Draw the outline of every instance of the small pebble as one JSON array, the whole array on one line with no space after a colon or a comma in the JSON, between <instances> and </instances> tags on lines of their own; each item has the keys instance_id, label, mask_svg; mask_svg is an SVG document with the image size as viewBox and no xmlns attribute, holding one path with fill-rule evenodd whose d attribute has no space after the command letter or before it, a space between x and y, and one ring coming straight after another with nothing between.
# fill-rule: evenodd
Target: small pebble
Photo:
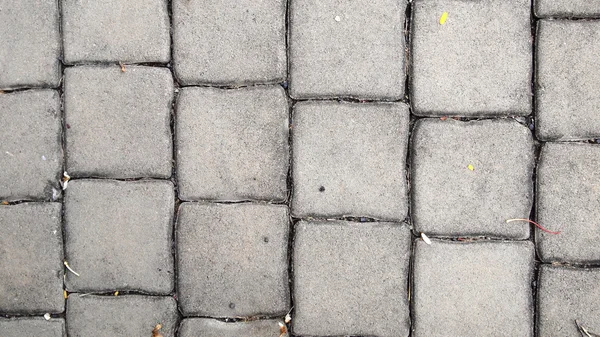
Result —
<instances>
[{"instance_id":1,"label":"small pebble","mask_svg":"<svg viewBox=\"0 0 600 337\"><path fill-rule=\"evenodd\" d=\"M45 313L47 314L44 314L44 318L47 320L50 320L51 319L51 315L49 313Z\"/></svg>"},{"instance_id":2,"label":"small pebble","mask_svg":"<svg viewBox=\"0 0 600 337\"><path fill-rule=\"evenodd\" d=\"M335 16L334 20L335 18L335 21L340 22L341 20L340 16Z\"/></svg>"}]
</instances>

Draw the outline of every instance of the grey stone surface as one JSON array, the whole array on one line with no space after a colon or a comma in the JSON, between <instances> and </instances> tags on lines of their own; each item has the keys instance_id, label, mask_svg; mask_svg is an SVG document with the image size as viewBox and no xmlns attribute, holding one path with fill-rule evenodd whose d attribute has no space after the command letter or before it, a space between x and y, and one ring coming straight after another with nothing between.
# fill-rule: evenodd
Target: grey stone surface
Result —
<instances>
[{"instance_id":1,"label":"grey stone surface","mask_svg":"<svg viewBox=\"0 0 600 337\"><path fill-rule=\"evenodd\" d=\"M178 98L176 130L177 170L180 198L187 200L209 199L214 200L245 200L252 199L281 201L287 199L287 176L289 164L289 149L288 145L289 123L288 103L284 90L279 86L266 86L227 90L212 88L183 88Z\"/></svg>"},{"instance_id":2,"label":"grey stone surface","mask_svg":"<svg viewBox=\"0 0 600 337\"><path fill-rule=\"evenodd\" d=\"M173 8L173 57L175 74L180 83L185 85L198 84L236 85L254 83L274 83L283 81L286 76L286 61L285 26L286 0L258 1L249 0L227 1L195 0L174 0L172 4Z\"/></svg>"},{"instance_id":3,"label":"grey stone surface","mask_svg":"<svg viewBox=\"0 0 600 337\"><path fill-rule=\"evenodd\" d=\"M416 123L412 138L411 188L412 196L412 218L416 230L430 235L451 236L482 236L517 239L525 239L529 237L530 227L527 223L506 223L506 220L516 218L528 218L533 204L533 195L534 147L531 133L528 128L512 120L492 120L461 122L450 119L444 121L437 119L421 119Z\"/></svg>"},{"instance_id":4,"label":"grey stone surface","mask_svg":"<svg viewBox=\"0 0 600 337\"><path fill-rule=\"evenodd\" d=\"M48 321L41 317L36 318L14 318L8 319L0 318L0 330L3 337L66 337L65 330L65 323L64 319L52 319Z\"/></svg>"},{"instance_id":5,"label":"grey stone surface","mask_svg":"<svg viewBox=\"0 0 600 337\"><path fill-rule=\"evenodd\" d=\"M537 210L536 214L538 223L552 231L560 231L559 235L555 235L536 230L536 237L537 248L541 259L546 262L555 261L577 263L600 263L600 246L597 241L600 236L600 173L598 169L600 162L600 145L584 144L552 143L546 143L542 149L538 166L537 183Z\"/></svg>"},{"instance_id":6,"label":"grey stone surface","mask_svg":"<svg viewBox=\"0 0 600 337\"><path fill-rule=\"evenodd\" d=\"M134 295L104 296L70 294L67 303L66 317L67 321L67 332L69 337L107 336L148 337L153 336L152 332L158 323L163 327L158 331L165 337L174 337L178 323L177 302L171 297L149 296Z\"/></svg>"},{"instance_id":7,"label":"grey stone surface","mask_svg":"<svg viewBox=\"0 0 600 337\"><path fill-rule=\"evenodd\" d=\"M27 87L57 87L60 83L61 69L59 58L61 49L60 44L59 13L58 0L41 1L37 0L0 0L0 51L0 89L5 89Z\"/></svg>"},{"instance_id":8,"label":"grey stone surface","mask_svg":"<svg viewBox=\"0 0 600 337\"><path fill-rule=\"evenodd\" d=\"M404 97L405 69L405 46L404 31L406 0L374 0L340 1L299 0L290 2L289 25L290 79L290 95L295 98L338 97L351 97L371 99L399 99Z\"/></svg>"},{"instance_id":9,"label":"grey stone surface","mask_svg":"<svg viewBox=\"0 0 600 337\"><path fill-rule=\"evenodd\" d=\"M0 300L0 314L29 314L60 313L64 310L63 287L63 255L61 221L61 203L23 203L16 205L0 205L0 227L2 231L0 238Z\"/></svg>"},{"instance_id":10,"label":"grey stone surface","mask_svg":"<svg viewBox=\"0 0 600 337\"><path fill-rule=\"evenodd\" d=\"M408 138L409 111L407 106L402 103L363 104L353 103L319 102L295 104L293 119L293 167L292 172L294 184L292 203L292 213L298 217L325 217L360 216L391 220L404 220L407 213L407 192L405 167Z\"/></svg>"},{"instance_id":11,"label":"grey stone surface","mask_svg":"<svg viewBox=\"0 0 600 337\"><path fill-rule=\"evenodd\" d=\"M62 29L64 45L64 61L68 63L121 61L126 62L158 62L167 63L170 59L170 26L167 0L132 0L126 1L112 0L96 1L62 0Z\"/></svg>"},{"instance_id":12,"label":"grey stone surface","mask_svg":"<svg viewBox=\"0 0 600 337\"><path fill-rule=\"evenodd\" d=\"M462 116L529 115L532 109L531 84L532 64L532 45L530 15L530 0L506 0L485 1L439 0L435 1L415 0L412 24L412 69L410 73L412 101L415 114L425 116L455 115ZM440 25L440 18L445 11L449 14L444 25Z\"/></svg>"},{"instance_id":13,"label":"grey stone surface","mask_svg":"<svg viewBox=\"0 0 600 337\"><path fill-rule=\"evenodd\" d=\"M416 242L413 265L413 304L413 337L494 336L533 336L533 300L531 284L533 280L534 258L534 247L530 241L512 242L487 241L463 243L433 239L431 246L419 239Z\"/></svg>"},{"instance_id":14,"label":"grey stone surface","mask_svg":"<svg viewBox=\"0 0 600 337\"><path fill-rule=\"evenodd\" d=\"M280 328L279 324L283 324L283 321L277 320L263 320L251 321L229 322L223 322L218 320L205 318L192 318L183 320L179 329L179 337L237 337L241 336L248 337L262 337L269 336L276 337L280 336ZM280 337L286 337L284 335Z\"/></svg>"},{"instance_id":15,"label":"grey stone surface","mask_svg":"<svg viewBox=\"0 0 600 337\"><path fill-rule=\"evenodd\" d=\"M537 296L538 318L537 327L538 335L546 337L571 336L580 336L575 320L590 333L600 334L600 294L600 269L580 269L564 267L556 267L543 264L540 269Z\"/></svg>"},{"instance_id":16,"label":"grey stone surface","mask_svg":"<svg viewBox=\"0 0 600 337\"><path fill-rule=\"evenodd\" d=\"M63 155L61 141L61 124L60 101L58 92L51 90L32 90L0 95L0 169L2 173L0 177L0 199L17 200L30 199L50 199L52 195L52 187L59 189L59 180L62 174Z\"/></svg>"},{"instance_id":17,"label":"grey stone surface","mask_svg":"<svg viewBox=\"0 0 600 337\"><path fill-rule=\"evenodd\" d=\"M174 263L171 249L172 241L174 202L173 184L167 181L131 181L125 182L109 180L74 180L69 183L65 198L65 236L66 258L70 265L81 276L76 276L72 273L67 273L66 286L69 291L88 292L96 292L122 290L141 291L146 293L165 294L172 292L174 287Z\"/></svg>"},{"instance_id":18,"label":"grey stone surface","mask_svg":"<svg viewBox=\"0 0 600 337\"><path fill-rule=\"evenodd\" d=\"M184 315L195 315L217 317L236 317L285 315L290 309L287 263L287 255L289 224L288 208L284 205L250 204L209 204L185 203L180 206L177 227L178 296L180 308Z\"/></svg>"},{"instance_id":19,"label":"grey stone surface","mask_svg":"<svg viewBox=\"0 0 600 337\"><path fill-rule=\"evenodd\" d=\"M411 234L409 228L403 224L383 223L315 222L300 221L296 226L293 257L294 289L294 312L292 332L296 335L309 336L339 336L343 335L380 336L408 336L410 327L408 292L409 265L411 246Z\"/></svg>"},{"instance_id":20,"label":"grey stone surface","mask_svg":"<svg viewBox=\"0 0 600 337\"><path fill-rule=\"evenodd\" d=\"M535 0L535 14L539 17L596 17L600 16L600 1L596 0L568 0L564 1L546 0Z\"/></svg>"},{"instance_id":21,"label":"grey stone surface","mask_svg":"<svg viewBox=\"0 0 600 337\"><path fill-rule=\"evenodd\" d=\"M67 164L68 172L73 176L95 176L116 178L159 177L165 178L170 177L172 168L172 138L170 130L170 117L173 94L173 85L171 72L166 68L127 66L125 73L117 66L84 66L65 69L65 85L64 102L66 130Z\"/></svg>"},{"instance_id":22,"label":"grey stone surface","mask_svg":"<svg viewBox=\"0 0 600 337\"><path fill-rule=\"evenodd\" d=\"M598 65L597 52L600 48L600 21L581 21L541 20L538 24L536 64L537 137L542 140L577 139L600 138L600 116L596 113L600 108L600 69Z\"/></svg>"}]
</instances>

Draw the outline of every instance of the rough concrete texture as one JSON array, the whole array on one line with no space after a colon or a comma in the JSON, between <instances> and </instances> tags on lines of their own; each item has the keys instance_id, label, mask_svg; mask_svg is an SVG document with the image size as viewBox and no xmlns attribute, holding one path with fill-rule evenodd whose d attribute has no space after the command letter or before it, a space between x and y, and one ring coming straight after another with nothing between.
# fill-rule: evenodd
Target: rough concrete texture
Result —
<instances>
[{"instance_id":1,"label":"rough concrete texture","mask_svg":"<svg viewBox=\"0 0 600 337\"><path fill-rule=\"evenodd\" d=\"M600 115L596 114L600 107L600 67L598 67L598 50L600 50L600 21L580 21L540 20L538 24L536 66L537 137L542 140L556 140L600 138Z\"/></svg>"},{"instance_id":2,"label":"rough concrete texture","mask_svg":"<svg viewBox=\"0 0 600 337\"><path fill-rule=\"evenodd\" d=\"M577 326L576 321L590 333L600 334L600 294L600 269L580 269L565 267L556 267L543 264L540 268L537 295L538 318L537 325L538 335L546 337L580 336Z\"/></svg>"},{"instance_id":3,"label":"rough concrete texture","mask_svg":"<svg viewBox=\"0 0 600 337\"><path fill-rule=\"evenodd\" d=\"M70 175L88 177L93 176L117 178L153 177L170 178L172 167L172 138L170 130L170 117L173 94L173 85L171 72L166 68L127 66L124 73L119 66L86 66L65 69L65 83L64 104L66 123L67 168Z\"/></svg>"},{"instance_id":4,"label":"rough concrete texture","mask_svg":"<svg viewBox=\"0 0 600 337\"><path fill-rule=\"evenodd\" d=\"M288 284L287 255L289 224L289 215L286 205L250 204L209 204L185 203L180 206L177 226L178 298L181 310L184 315L192 315L218 317L239 317L284 315L290 310L290 304Z\"/></svg>"},{"instance_id":5,"label":"rough concrete texture","mask_svg":"<svg viewBox=\"0 0 600 337\"><path fill-rule=\"evenodd\" d=\"M0 205L0 227L2 231L0 238L0 300L0 314L29 314L60 313L64 310L63 287L63 256L61 222L61 203L23 203L16 205Z\"/></svg>"},{"instance_id":6,"label":"rough concrete texture","mask_svg":"<svg viewBox=\"0 0 600 337\"><path fill-rule=\"evenodd\" d=\"M274 83L284 81L287 73L285 31L286 1L282 0L259 1L247 0L230 1L196 0L174 0L172 4L173 8L173 57L175 74L180 83L186 85L198 84L235 85L255 83Z\"/></svg>"},{"instance_id":7,"label":"rough concrete texture","mask_svg":"<svg viewBox=\"0 0 600 337\"><path fill-rule=\"evenodd\" d=\"M134 295L104 296L70 294L67 303L66 320L68 337L111 336L146 337L155 336L152 332L158 323L162 326L158 332L164 337L174 337L178 322L177 302L171 297L149 296Z\"/></svg>"},{"instance_id":8,"label":"rough concrete texture","mask_svg":"<svg viewBox=\"0 0 600 337\"><path fill-rule=\"evenodd\" d=\"M575 17L596 17L600 16L600 1L596 0L565 0L561 1L549 0L535 0L535 13L537 17L566 17L570 18Z\"/></svg>"},{"instance_id":9,"label":"rough concrete texture","mask_svg":"<svg viewBox=\"0 0 600 337\"><path fill-rule=\"evenodd\" d=\"M62 0L62 29L64 45L64 61L68 64L86 62L158 62L167 63L170 59L170 26L167 0L133 0L126 1L112 0L96 1Z\"/></svg>"},{"instance_id":10,"label":"rough concrete texture","mask_svg":"<svg viewBox=\"0 0 600 337\"><path fill-rule=\"evenodd\" d=\"M529 241L511 242L488 241L463 243L433 239L430 246L420 239L416 241L413 265L413 300L412 304L413 330L413 337L492 336L533 336L533 301L531 283L533 282L534 250L533 244Z\"/></svg>"},{"instance_id":11,"label":"rough concrete texture","mask_svg":"<svg viewBox=\"0 0 600 337\"><path fill-rule=\"evenodd\" d=\"M5 89L27 87L58 87L60 80L61 66L59 60L61 48L60 43L59 14L58 0L21 0L17 1L9 0L0 0L0 51L0 89Z\"/></svg>"},{"instance_id":12,"label":"rough concrete texture","mask_svg":"<svg viewBox=\"0 0 600 337\"><path fill-rule=\"evenodd\" d=\"M206 318L192 318L183 320L179 329L179 337L237 337L241 336L250 337L262 337L269 336L276 337L281 335L279 323L283 325L283 321L277 320L264 320L250 321L228 322L223 322L218 320ZM280 337L286 337L285 334Z\"/></svg>"},{"instance_id":13,"label":"rough concrete texture","mask_svg":"<svg viewBox=\"0 0 600 337\"><path fill-rule=\"evenodd\" d=\"M283 89L279 86L262 86L228 90L212 88L183 88L178 98L176 130L177 172L179 183L179 197L185 200L207 199L212 200L273 200L282 201L287 199L287 176L289 164L289 149L288 145L289 123L288 103Z\"/></svg>"},{"instance_id":14,"label":"rough concrete texture","mask_svg":"<svg viewBox=\"0 0 600 337\"><path fill-rule=\"evenodd\" d=\"M64 319L52 319L48 321L41 317L36 318L12 318L8 319L0 318L0 330L3 337L66 337L65 330L65 323Z\"/></svg>"},{"instance_id":15,"label":"rough concrete texture","mask_svg":"<svg viewBox=\"0 0 600 337\"><path fill-rule=\"evenodd\" d=\"M600 236L600 173L597 168L600 164L600 145L559 143L546 143L542 149L538 166L537 183L537 221L543 226L553 231L561 231L558 235L551 234L536 230L536 240L539 256L545 262L600 263L600 246L597 241Z\"/></svg>"},{"instance_id":16,"label":"rough concrete texture","mask_svg":"<svg viewBox=\"0 0 600 337\"><path fill-rule=\"evenodd\" d=\"M408 107L404 103L386 104L371 104L324 102L307 102L295 104L293 118L293 166L292 173L294 184L292 203L292 212L297 217L337 217L346 216L369 217L390 220L404 220L407 213L407 192L405 166L408 139L409 117Z\"/></svg>"},{"instance_id":17,"label":"rough concrete texture","mask_svg":"<svg viewBox=\"0 0 600 337\"><path fill-rule=\"evenodd\" d=\"M412 218L416 230L430 235L451 236L481 236L518 239L529 238L530 226L525 222L506 223L507 219L528 218L533 204L534 145L530 129L512 120L489 120L466 122L461 122L450 119L444 121L437 119L420 119L415 125L412 139L411 188L412 196Z\"/></svg>"},{"instance_id":18,"label":"rough concrete texture","mask_svg":"<svg viewBox=\"0 0 600 337\"><path fill-rule=\"evenodd\" d=\"M370 99L400 99L404 97L405 69L405 44L404 31L406 0L378 0L336 1L298 0L290 2L289 27L290 79L290 94L293 98L350 97Z\"/></svg>"},{"instance_id":19,"label":"rough concrete texture","mask_svg":"<svg viewBox=\"0 0 600 337\"><path fill-rule=\"evenodd\" d=\"M408 336L410 327L408 296L407 290L411 244L411 234L409 228L403 224L381 223L319 222L300 221L296 226L293 256L294 288L294 316L292 322L294 335L311 336L338 336L345 335L378 336Z\"/></svg>"},{"instance_id":20,"label":"rough concrete texture","mask_svg":"<svg viewBox=\"0 0 600 337\"><path fill-rule=\"evenodd\" d=\"M412 56L411 87L413 109L416 115L425 116L455 115L462 116L530 115L532 106L531 85L532 63L532 44L530 18L530 0L505 0L483 1L445 0L432 1L416 0L413 8L412 33ZM445 11L449 14L444 24L440 24L440 18Z\"/></svg>"},{"instance_id":21,"label":"rough concrete texture","mask_svg":"<svg viewBox=\"0 0 600 337\"><path fill-rule=\"evenodd\" d=\"M65 236L66 258L70 265L80 276L67 272L66 285L69 291L97 292L121 290L139 291L147 293L167 294L172 292L174 287L174 264L171 250L172 240L174 201L173 183L166 181L131 181L125 182L109 180L74 180L69 183L65 198Z\"/></svg>"},{"instance_id":22,"label":"rough concrete texture","mask_svg":"<svg viewBox=\"0 0 600 337\"><path fill-rule=\"evenodd\" d=\"M0 177L0 199L16 200L33 199L51 199L53 194L52 187L59 191L59 182L63 159L61 140L61 124L60 101L58 92L51 90L31 90L0 95L0 159L2 170Z\"/></svg>"}]
</instances>

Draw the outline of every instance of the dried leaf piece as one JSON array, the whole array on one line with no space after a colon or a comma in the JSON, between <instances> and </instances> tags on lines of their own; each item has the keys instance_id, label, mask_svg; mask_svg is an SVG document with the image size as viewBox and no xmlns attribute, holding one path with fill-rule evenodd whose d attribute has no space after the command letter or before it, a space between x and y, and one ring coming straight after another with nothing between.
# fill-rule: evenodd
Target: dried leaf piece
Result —
<instances>
[{"instance_id":1,"label":"dried leaf piece","mask_svg":"<svg viewBox=\"0 0 600 337\"><path fill-rule=\"evenodd\" d=\"M126 70L126 69L125 65L121 62L119 62L119 64L121 68L121 72L125 72Z\"/></svg>"},{"instance_id":2,"label":"dried leaf piece","mask_svg":"<svg viewBox=\"0 0 600 337\"><path fill-rule=\"evenodd\" d=\"M421 237L425 243L428 243L426 244L430 245L432 244L431 240L427 237L425 233L421 233Z\"/></svg>"},{"instance_id":3,"label":"dried leaf piece","mask_svg":"<svg viewBox=\"0 0 600 337\"><path fill-rule=\"evenodd\" d=\"M1 204L3 205L7 205L10 203L7 201L2 201Z\"/></svg>"},{"instance_id":4,"label":"dried leaf piece","mask_svg":"<svg viewBox=\"0 0 600 337\"><path fill-rule=\"evenodd\" d=\"M287 336L287 329L286 325L280 322L279 323L280 333L279 337Z\"/></svg>"},{"instance_id":5,"label":"dried leaf piece","mask_svg":"<svg viewBox=\"0 0 600 337\"><path fill-rule=\"evenodd\" d=\"M443 13L440 18L439 21L440 25L444 25L446 21L448 16L448 12L443 12Z\"/></svg>"},{"instance_id":6,"label":"dried leaf piece","mask_svg":"<svg viewBox=\"0 0 600 337\"><path fill-rule=\"evenodd\" d=\"M291 315L289 312L285 317L284 322L287 324L291 322L292 318L291 319Z\"/></svg>"},{"instance_id":7,"label":"dried leaf piece","mask_svg":"<svg viewBox=\"0 0 600 337\"><path fill-rule=\"evenodd\" d=\"M528 222L533 224L537 227L545 232L552 234L560 234L560 231L554 232L556 231L551 231L547 229L535 222L531 220L527 219L509 219L505 222L508 223L515 221L523 221Z\"/></svg>"},{"instance_id":8,"label":"dried leaf piece","mask_svg":"<svg viewBox=\"0 0 600 337\"><path fill-rule=\"evenodd\" d=\"M157 324L156 325L152 331L152 337L163 337L163 336L159 331L162 327L161 323Z\"/></svg>"},{"instance_id":9,"label":"dried leaf piece","mask_svg":"<svg viewBox=\"0 0 600 337\"><path fill-rule=\"evenodd\" d=\"M64 299L67 299L68 298L68 294L66 290L63 290L63 295Z\"/></svg>"},{"instance_id":10,"label":"dried leaf piece","mask_svg":"<svg viewBox=\"0 0 600 337\"><path fill-rule=\"evenodd\" d=\"M64 171L62 180L60 182L61 185L63 190L65 190L67 188L68 184L68 181L72 178L66 173L68 172Z\"/></svg>"},{"instance_id":11,"label":"dried leaf piece","mask_svg":"<svg viewBox=\"0 0 600 337\"><path fill-rule=\"evenodd\" d=\"M443 116L439 118L441 119L440 120L444 121L447 120L448 117L447 116Z\"/></svg>"},{"instance_id":12,"label":"dried leaf piece","mask_svg":"<svg viewBox=\"0 0 600 337\"><path fill-rule=\"evenodd\" d=\"M115 291L114 294L114 296L118 296L119 295L119 291Z\"/></svg>"}]
</instances>

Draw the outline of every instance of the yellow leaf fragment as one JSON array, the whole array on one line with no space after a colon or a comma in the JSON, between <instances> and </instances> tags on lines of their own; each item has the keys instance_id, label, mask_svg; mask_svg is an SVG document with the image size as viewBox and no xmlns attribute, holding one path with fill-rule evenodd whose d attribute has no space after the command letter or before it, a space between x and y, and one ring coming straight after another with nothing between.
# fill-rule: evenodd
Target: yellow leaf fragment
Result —
<instances>
[{"instance_id":1,"label":"yellow leaf fragment","mask_svg":"<svg viewBox=\"0 0 600 337\"><path fill-rule=\"evenodd\" d=\"M439 24L442 25L444 25L446 21L448 16L448 12L443 12L443 13L440 18L439 20Z\"/></svg>"},{"instance_id":2,"label":"yellow leaf fragment","mask_svg":"<svg viewBox=\"0 0 600 337\"><path fill-rule=\"evenodd\" d=\"M68 298L68 294L66 290L63 290L63 295L64 299L67 299Z\"/></svg>"},{"instance_id":3,"label":"yellow leaf fragment","mask_svg":"<svg viewBox=\"0 0 600 337\"><path fill-rule=\"evenodd\" d=\"M470 163L467 167L469 170L474 171L474 166L471 164Z\"/></svg>"},{"instance_id":4,"label":"yellow leaf fragment","mask_svg":"<svg viewBox=\"0 0 600 337\"><path fill-rule=\"evenodd\" d=\"M114 296L118 296L119 295L119 291L115 291L114 294Z\"/></svg>"}]
</instances>

